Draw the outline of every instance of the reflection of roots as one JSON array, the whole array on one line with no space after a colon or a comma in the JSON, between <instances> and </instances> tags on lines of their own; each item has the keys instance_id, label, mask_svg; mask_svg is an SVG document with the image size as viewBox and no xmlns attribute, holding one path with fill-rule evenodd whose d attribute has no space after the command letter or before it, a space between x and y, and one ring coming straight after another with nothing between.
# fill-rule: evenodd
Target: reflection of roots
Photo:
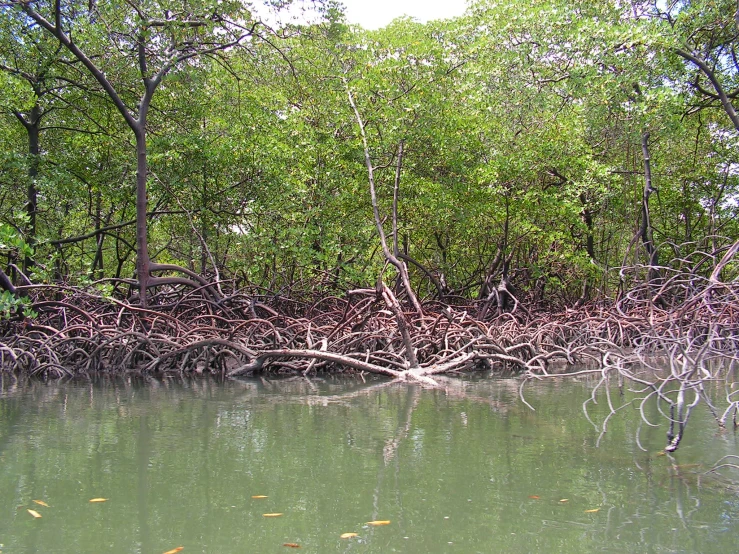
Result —
<instances>
[{"instance_id":1,"label":"reflection of roots","mask_svg":"<svg viewBox=\"0 0 739 554\"><path fill-rule=\"evenodd\" d=\"M739 456L735 455L727 455L717 461L712 468L705 472L705 475L713 478L735 494L739 494Z\"/></svg>"}]
</instances>

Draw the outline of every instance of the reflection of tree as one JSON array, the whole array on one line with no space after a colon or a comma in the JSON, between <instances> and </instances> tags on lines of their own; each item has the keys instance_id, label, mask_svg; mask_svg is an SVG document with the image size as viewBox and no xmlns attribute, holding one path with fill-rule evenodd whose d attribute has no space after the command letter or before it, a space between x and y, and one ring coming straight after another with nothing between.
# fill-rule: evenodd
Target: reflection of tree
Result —
<instances>
[{"instance_id":1,"label":"reflection of tree","mask_svg":"<svg viewBox=\"0 0 739 554\"><path fill-rule=\"evenodd\" d=\"M527 380L555 379L592 377L596 381L589 398L583 403L583 410L588 419L600 433L600 439L604 436L613 417L619 412L632 405L637 407L646 426L658 426L658 419L665 419L669 425L665 451L674 453L683 438L691 413L701 404L711 413L720 428L724 430L728 417L733 414L734 422L739 412L739 392L733 388L735 364L739 359L727 346L734 343L733 325L726 321L719 323L709 315L724 312L729 288L717 281L689 300L692 304L703 305L704 315L696 328L694 316L688 316L691 321L686 321L686 312L682 309L676 313L652 308L647 325L642 328L641 335L632 339L633 348L625 349L608 340L601 340L593 343L589 355L601 351L594 368L559 374L527 372ZM606 402L609 411L598 424L588 416L588 407L598 404L599 399ZM624 404L618 395L614 397L613 388L616 384L622 396L625 386L635 391L639 396ZM709 393L719 383L726 391L724 404L720 405ZM656 402L657 420L647 415L646 408L652 402ZM523 394L525 380L521 388L521 399L528 405ZM632 301L650 303L650 299L637 300L632 297ZM623 332L620 321L616 326Z\"/></svg>"},{"instance_id":2,"label":"reflection of tree","mask_svg":"<svg viewBox=\"0 0 739 554\"><path fill-rule=\"evenodd\" d=\"M718 460L710 470L706 471L705 475L714 478L729 490L731 490L739 494L739 456L735 455L727 455Z\"/></svg>"},{"instance_id":3,"label":"reflection of tree","mask_svg":"<svg viewBox=\"0 0 739 554\"><path fill-rule=\"evenodd\" d=\"M151 457L151 433L147 416L141 416L139 419L139 428L136 437L136 460L137 474L136 478L137 488L137 509L139 540L141 552L149 552L155 550L151 541L149 501L149 468Z\"/></svg>"},{"instance_id":4,"label":"reflection of tree","mask_svg":"<svg viewBox=\"0 0 739 554\"><path fill-rule=\"evenodd\" d=\"M638 411L625 412L609 426L610 443L594 449L596 436L571 404L594 384L559 381L528 385L527 395L538 411L533 413L516 401L518 380L471 382L452 378L454 395L400 383L364 382L356 376L348 380L290 378L219 383L204 379L167 379L147 384L108 379L95 384L19 383L11 394L0 392L0 415L15 412L29 425L13 429L0 492L6 494L8 479L25 481L10 497L19 505L32 497L35 484L44 483L61 509L101 487L112 500L103 507L117 520L70 518L56 540L66 546L75 533L97 545L100 538L87 536L105 526L120 551L130 551L126 539L158 552L162 540L193 530L209 552L266 551L276 536L258 523L269 502L289 513L291 524L317 552L335 552L336 527L382 518L394 521L388 529L362 532L370 542L401 526L402 533L414 536L416 550L432 552L442 516L451 515L448 541L477 537L479 544L465 543L465 552L486 551L485 546L519 552L534 539L541 550L598 551L597 545L616 544L624 551L644 551L656 544L705 538L722 512L725 487L699 467L681 464L664 456L647 456L632 448L643 470L636 471L627 451L630 426L640 420ZM680 510L690 531L670 531ZM608 412L603 401L590 412L596 421ZM269 494L271 499L253 501L251 494ZM657 444L657 436L644 438L645 446ZM721 462L736 466L739 459L729 457ZM33 464L33 484L24 473ZM706 419L694 416L693 425L706 424ZM583 510L600 507L598 514L584 514ZM224 529L221 544L214 529ZM48 545L39 538L38 551ZM69 486L53 489L59 481ZM471 523L455 521L461 515Z\"/></svg>"},{"instance_id":5,"label":"reflection of tree","mask_svg":"<svg viewBox=\"0 0 739 554\"><path fill-rule=\"evenodd\" d=\"M407 438L411 426L412 416L415 409L421 397L421 390L417 387L411 387L407 393L406 408L398 423L398 427L394 436L386 440L383 452L383 460L386 467L396 456L400 443Z\"/></svg>"}]
</instances>

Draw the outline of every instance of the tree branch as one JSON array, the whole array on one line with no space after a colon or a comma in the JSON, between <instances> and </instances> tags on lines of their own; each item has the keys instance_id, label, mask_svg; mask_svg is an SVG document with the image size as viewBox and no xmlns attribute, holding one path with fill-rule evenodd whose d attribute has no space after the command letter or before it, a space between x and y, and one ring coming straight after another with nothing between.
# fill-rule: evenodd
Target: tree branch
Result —
<instances>
[{"instance_id":1,"label":"tree branch","mask_svg":"<svg viewBox=\"0 0 739 554\"><path fill-rule=\"evenodd\" d=\"M730 99L727 95L713 70L708 65L704 59L697 55L687 50L676 48L675 51L681 57L697 66L709 80L713 86L720 100L724 110L731 120L736 130L739 131L739 116L733 106Z\"/></svg>"},{"instance_id":2,"label":"tree branch","mask_svg":"<svg viewBox=\"0 0 739 554\"><path fill-rule=\"evenodd\" d=\"M61 28L60 0L56 0L55 7L55 25L50 22L31 7L30 3L23 0L10 0L11 4L19 6L21 10L39 25L55 37L83 64L108 94L118 110L132 129L136 129L138 125L116 90L98 67L93 62L72 40Z\"/></svg>"}]
</instances>

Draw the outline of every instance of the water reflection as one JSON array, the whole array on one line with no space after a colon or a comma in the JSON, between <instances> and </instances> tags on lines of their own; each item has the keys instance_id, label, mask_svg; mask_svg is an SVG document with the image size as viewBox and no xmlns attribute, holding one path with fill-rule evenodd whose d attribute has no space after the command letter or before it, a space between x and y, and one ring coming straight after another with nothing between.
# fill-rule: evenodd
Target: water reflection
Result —
<instances>
[{"instance_id":1,"label":"water reflection","mask_svg":"<svg viewBox=\"0 0 739 554\"><path fill-rule=\"evenodd\" d=\"M629 408L613 419L599 447L595 446L599 433L582 415L581 406L592 385L586 380L533 384L526 392L534 412L519 402L517 380L448 379L445 390L431 390L379 380L345 379L262 379L225 383L203 380L104 380L82 383L23 382L1 375L0 384L0 542L5 552L124 552L161 553L183 545L189 553L285 552L284 543L299 543L304 551L324 552L576 552L671 551L729 552L735 548L739 502L730 484L705 473L721 456L738 454L736 434L718 433L708 414L696 412L678 456L660 456L665 429L641 425L638 410ZM606 406L593 406L592 417L604 417ZM26 511L35 505L43 517L35 520ZM372 520L391 520L389 526L366 526ZM110 499L103 504L88 503L96 496ZM33 504L34 498L50 504L50 509ZM340 539L346 532L357 532L358 538ZM265 519L262 514L276 512L284 516ZM637 448L636 434L647 452Z\"/></svg>"}]
</instances>

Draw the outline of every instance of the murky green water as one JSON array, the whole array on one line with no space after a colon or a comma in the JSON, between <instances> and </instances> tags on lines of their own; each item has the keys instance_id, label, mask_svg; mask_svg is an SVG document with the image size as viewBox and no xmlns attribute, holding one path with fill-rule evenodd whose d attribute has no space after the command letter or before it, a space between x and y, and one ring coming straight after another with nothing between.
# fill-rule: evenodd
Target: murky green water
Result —
<instances>
[{"instance_id":1,"label":"murky green water","mask_svg":"<svg viewBox=\"0 0 739 554\"><path fill-rule=\"evenodd\" d=\"M739 454L739 440L733 432L720 433L704 411L694 414L683 445L674 458L656 455L664 445L665 429L642 428L639 439L648 452L639 451L635 440L639 419L637 411L628 407L611 422L608 433L596 449L597 433L579 408L591 386L584 382L551 382L529 386L526 398L538 409L533 413L517 399L517 380L459 381L446 392L357 380L250 381L221 384L207 381L181 382L15 385L4 375L0 389L0 552L10 553L163 553L181 546L183 554L273 553L290 551L284 543L299 543L302 552L433 553L555 552L735 552L739 543L739 495L703 473L724 454ZM390 520L388 525L368 527L372 520ZM359 536L341 540L348 531ZM283 513L271 519L264 513Z\"/></svg>"}]
</instances>

